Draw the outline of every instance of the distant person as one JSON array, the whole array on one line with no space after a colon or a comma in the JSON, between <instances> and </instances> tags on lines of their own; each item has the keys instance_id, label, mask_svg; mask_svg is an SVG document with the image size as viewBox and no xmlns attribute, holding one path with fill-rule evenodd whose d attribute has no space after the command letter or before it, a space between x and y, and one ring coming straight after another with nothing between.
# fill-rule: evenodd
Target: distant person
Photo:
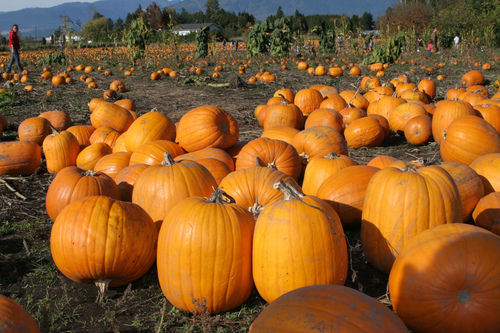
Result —
<instances>
[{"instance_id":1,"label":"distant person","mask_svg":"<svg viewBox=\"0 0 500 333\"><path fill-rule=\"evenodd\" d=\"M226 39L223 39L222 43L222 47L224 51L226 47Z\"/></svg>"},{"instance_id":2,"label":"distant person","mask_svg":"<svg viewBox=\"0 0 500 333\"><path fill-rule=\"evenodd\" d=\"M373 37L371 37L369 41L369 51L373 51L374 44Z\"/></svg>"},{"instance_id":3,"label":"distant person","mask_svg":"<svg viewBox=\"0 0 500 333\"><path fill-rule=\"evenodd\" d=\"M453 40L454 40L454 48L457 49L458 49L458 44L459 46L460 39L458 35L456 35Z\"/></svg>"},{"instance_id":4,"label":"distant person","mask_svg":"<svg viewBox=\"0 0 500 333\"><path fill-rule=\"evenodd\" d=\"M11 53L11 58L10 60L7 68L7 72L11 72L12 67L15 60L18 67L19 71L20 72L24 71L20 61L20 56L19 52L20 46L19 39L17 33L19 29L17 24L14 24L11 29L9 33L9 40L8 45L10 49Z\"/></svg>"},{"instance_id":5,"label":"distant person","mask_svg":"<svg viewBox=\"0 0 500 333\"><path fill-rule=\"evenodd\" d=\"M239 44L238 46L239 42L237 40L235 43L235 51L239 51L238 50Z\"/></svg>"},{"instance_id":6,"label":"distant person","mask_svg":"<svg viewBox=\"0 0 500 333\"><path fill-rule=\"evenodd\" d=\"M231 41L230 46L232 52L234 48L234 41Z\"/></svg>"},{"instance_id":7,"label":"distant person","mask_svg":"<svg viewBox=\"0 0 500 333\"><path fill-rule=\"evenodd\" d=\"M433 32L432 30L431 37L432 43L434 47L436 52L438 52L438 31L437 27L434 27Z\"/></svg>"},{"instance_id":8,"label":"distant person","mask_svg":"<svg viewBox=\"0 0 500 333\"><path fill-rule=\"evenodd\" d=\"M421 49L424 45L423 44L423 39L419 36L417 39L417 52L420 52L420 47Z\"/></svg>"},{"instance_id":9,"label":"distant person","mask_svg":"<svg viewBox=\"0 0 500 333\"><path fill-rule=\"evenodd\" d=\"M434 48L433 42L434 41L430 40L427 47L428 55L430 57L432 53L433 48Z\"/></svg>"}]
</instances>

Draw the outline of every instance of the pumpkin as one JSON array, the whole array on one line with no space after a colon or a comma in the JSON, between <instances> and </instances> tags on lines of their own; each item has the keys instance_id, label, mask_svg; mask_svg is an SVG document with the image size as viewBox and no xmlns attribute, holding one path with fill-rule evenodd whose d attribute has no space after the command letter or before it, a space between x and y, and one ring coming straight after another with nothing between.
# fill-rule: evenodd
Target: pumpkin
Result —
<instances>
[{"instance_id":1,"label":"pumpkin","mask_svg":"<svg viewBox=\"0 0 500 333\"><path fill-rule=\"evenodd\" d=\"M128 129L134 120L132 114L126 109L118 105L112 103L106 102L102 103L101 101L95 108L90 115L90 119L92 126L96 128L101 127L108 127L112 128L118 132L122 133Z\"/></svg>"},{"instance_id":2,"label":"pumpkin","mask_svg":"<svg viewBox=\"0 0 500 333\"><path fill-rule=\"evenodd\" d=\"M461 79L462 84L466 87L483 84L484 82L484 77L480 71L476 70L471 70L463 75Z\"/></svg>"},{"instance_id":3,"label":"pumpkin","mask_svg":"<svg viewBox=\"0 0 500 333\"><path fill-rule=\"evenodd\" d=\"M39 117L32 117L24 120L19 124L18 129L18 135L20 141L32 142L41 145L46 136L52 133L51 124L47 119Z\"/></svg>"},{"instance_id":4,"label":"pumpkin","mask_svg":"<svg viewBox=\"0 0 500 333\"><path fill-rule=\"evenodd\" d=\"M15 333L19 332L28 333L38 333L39 329L36 321L29 313L25 311L21 305L14 300L0 294L0 327L2 332L9 333Z\"/></svg>"},{"instance_id":5,"label":"pumpkin","mask_svg":"<svg viewBox=\"0 0 500 333\"><path fill-rule=\"evenodd\" d=\"M436 94L436 87L435 82L429 79L422 79L418 84L417 86L418 90L426 94L430 100L434 99Z\"/></svg>"},{"instance_id":6,"label":"pumpkin","mask_svg":"<svg viewBox=\"0 0 500 333\"><path fill-rule=\"evenodd\" d=\"M325 156L312 158L306 166L303 179L302 190L305 194L316 196L319 188L326 179L338 173L341 169L352 166L357 165L357 163L346 155L338 155L334 153L331 153Z\"/></svg>"},{"instance_id":7,"label":"pumpkin","mask_svg":"<svg viewBox=\"0 0 500 333\"><path fill-rule=\"evenodd\" d=\"M373 146L377 146L381 145L385 138L385 134L383 129L380 125L378 121L372 117L363 117L353 121L344 131L344 135L348 146L356 149L362 147Z\"/></svg>"},{"instance_id":8,"label":"pumpkin","mask_svg":"<svg viewBox=\"0 0 500 333\"><path fill-rule=\"evenodd\" d=\"M132 202L137 204L143 208L152 218L155 222L163 220L173 206L185 198L193 196L197 196L208 197L212 191L212 189L217 187L216 181L207 169L201 165L193 161L187 160L176 163L166 151L164 160L161 165L157 165L151 166L143 171L138 177L135 183L132 195Z\"/></svg>"},{"instance_id":9,"label":"pumpkin","mask_svg":"<svg viewBox=\"0 0 500 333\"><path fill-rule=\"evenodd\" d=\"M380 80L375 76L364 76L361 81L360 88L361 86L361 90L366 91L367 91L372 88L374 88L378 86L380 86Z\"/></svg>"},{"instance_id":10,"label":"pumpkin","mask_svg":"<svg viewBox=\"0 0 500 333\"><path fill-rule=\"evenodd\" d=\"M403 134L405 126L409 120L413 118L418 116L427 115L427 113L424 107L416 103L405 103L400 105L395 108L389 113L389 117L388 119L390 127L395 133Z\"/></svg>"},{"instance_id":11,"label":"pumpkin","mask_svg":"<svg viewBox=\"0 0 500 333\"><path fill-rule=\"evenodd\" d=\"M237 142L239 134L239 128L237 123L231 115L223 110L215 106L206 105L191 110L184 114L180 120L177 130L177 141L186 151L191 152L205 148L211 147L218 148L228 148L232 146Z\"/></svg>"},{"instance_id":12,"label":"pumpkin","mask_svg":"<svg viewBox=\"0 0 500 333\"><path fill-rule=\"evenodd\" d=\"M175 140L176 130L174 123L166 116L159 112L152 111L144 114L135 120L130 126L127 131L127 134L125 138L125 146L128 151L133 152L142 145L148 142L156 140L167 140L171 141Z\"/></svg>"},{"instance_id":13,"label":"pumpkin","mask_svg":"<svg viewBox=\"0 0 500 333\"><path fill-rule=\"evenodd\" d=\"M384 117L378 114L368 114L367 117L375 118L374 119L378 122L382 129L384 134L384 138L386 138L389 136L390 132L390 126L388 120Z\"/></svg>"},{"instance_id":14,"label":"pumpkin","mask_svg":"<svg viewBox=\"0 0 500 333\"><path fill-rule=\"evenodd\" d=\"M80 152L77 157L76 162L76 166L81 169L85 170L89 170L93 169L98 160L104 156L110 154L112 151L111 147L105 143L99 142L88 146L82 150Z\"/></svg>"},{"instance_id":15,"label":"pumpkin","mask_svg":"<svg viewBox=\"0 0 500 333\"><path fill-rule=\"evenodd\" d=\"M354 66L350 68L349 75L354 76L360 76L361 74L361 70L358 66Z\"/></svg>"},{"instance_id":16,"label":"pumpkin","mask_svg":"<svg viewBox=\"0 0 500 333\"><path fill-rule=\"evenodd\" d=\"M121 99L116 101L113 103L124 108L130 111L136 111L136 105L134 101L130 99Z\"/></svg>"},{"instance_id":17,"label":"pumpkin","mask_svg":"<svg viewBox=\"0 0 500 333\"><path fill-rule=\"evenodd\" d=\"M293 137L300 131L297 129L285 126L280 126L278 127L274 127L266 130L262 133L261 137L279 140L281 140L290 144L292 144L293 140Z\"/></svg>"},{"instance_id":18,"label":"pumpkin","mask_svg":"<svg viewBox=\"0 0 500 333\"><path fill-rule=\"evenodd\" d=\"M66 129L70 126L72 121L71 120L70 116L66 112L58 110L54 110L50 111L47 111L40 114L39 116L48 120L53 128L54 128L58 131L61 131Z\"/></svg>"},{"instance_id":19,"label":"pumpkin","mask_svg":"<svg viewBox=\"0 0 500 333\"><path fill-rule=\"evenodd\" d=\"M99 127L94 130L89 139L90 144L100 143L99 142L107 144L109 147L113 148L115 144L115 143L120 135L120 133L114 129L110 127L102 126L104 127Z\"/></svg>"},{"instance_id":20,"label":"pumpkin","mask_svg":"<svg viewBox=\"0 0 500 333\"><path fill-rule=\"evenodd\" d=\"M274 127L283 126L287 126L299 129L302 129L304 126L304 117L300 109L294 104L290 104L285 101L285 103L278 104L266 107L265 116L263 123L264 130Z\"/></svg>"},{"instance_id":21,"label":"pumpkin","mask_svg":"<svg viewBox=\"0 0 500 333\"><path fill-rule=\"evenodd\" d=\"M454 120L449 126L443 141L441 144L440 151L443 161L453 161L468 165L480 156L491 153L500 153L500 134L496 131L494 127L481 118L471 115L467 115Z\"/></svg>"},{"instance_id":22,"label":"pumpkin","mask_svg":"<svg viewBox=\"0 0 500 333\"><path fill-rule=\"evenodd\" d=\"M389 116L392 111L393 110L398 106L407 102L401 98L389 96L384 96L377 102L377 106L376 109L372 110L368 110L368 114L373 114L370 112L374 112L374 113L382 116L387 119L389 119Z\"/></svg>"},{"instance_id":23,"label":"pumpkin","mask_svg":"<svg viewBox=\"0 0 500 333\"><path fill-rule=\"evenodd\" d=\"M407 329L401 319L380 302L356 290L347 287L336 285L313 285L291 291L281 296L271 303L259 314L250 327L249 333L261 333L282 331L287 332L314 332L318 331L353 332L361 332L359 331L378 333L390 332L399 333L406 333Z\"/></svg>"},{"instance_id":24,"label":"pumpkin","mask_svg":"<svg viewBox=\"0 0 500 333\"><path fill-rule=\"evenodd\" d=\"M117 152L115 153L108 154L100 158L96 163L94 167L94 171L104 173L110 177L114 180L118 172L129 165L131 156L131 152Z\"/></svg>"},{"instance_id":25,"label":"pumpkin","mask_svg":"<svg viewBox=\"0 0 500 333\"><path fill-rule=\"evenodd\" d=\"M319 85L314 85L308 88L310 89L314 89L320 92L325 99L328 95L339 93L338 92L338 90L334 87L328 85L318 84ZM325 73L326 75L326 70Z\"/></svg>"},{"instance_id":26,"label":"pumpkin","mask_svg":"<svg viewBox=\"0 0 500 333\"><path fill-rule=\"evenodd\" d=\"M316 194L319 198L323 199L330 203L337 213L338 213L344 228L359 227L361 220L361 215L367 186L373 175L380 170L374 167L362 165L356 165L341 169L336 173L323 181Z\"/></svg>"},{"instance_id":27,"label":"pumpkin","mask_svg":"<svg viewBox=\"0 0 500 333\"><path fill-rule=\"evenodd\" d=\"M389 166L395 162L399 161L399 160L391 156L385 155L378 155L373 158L367 163L368 166L372 166L381 169L385 168Z\"/></svg>"},{"instance_id":28,"label":"pumpkin","mask_svg":"<svg viewBox=\"0 0 500 333\"><path fill-rule=\"evenodd\" d=\"M125 144L125 143L127 132L124 132L117 137L112 148L113 153L118 152L127 152L127 150Z\"/></svg>"},{"instance_id":29,"label":"pumpkin","mask_svg":"<svg viewBox=\"0 0 500 333\"><path fill-rule=\"evenodd\" d=\"M279 89L272 95L276 97L280 96L290 103L293 103L294 101L294 97L295 95L291 89L287 88L283 88Z\"/></svg>"},{"instance_id":30,"label":"pumpkin","mask_svg":"<svg viewBox=\"0 0 500 333\"><path fill-rule=\"evenodd\" d=\"M481 117L485 120L490 124L500 133L500 105L490 104L484 104L482 105L478 105L474 106L474 109L480 113Z\"/></svg>"},{"instance_id":31,"label":"pumpkin","mask_svg":"<svg viewBox=\"0 0 500 333\"><path fill-rule=\"evenodd\" d=\"M280 296L292 290L307 286L321 284L344 284L347 274L348 262L346 241L340 220L335 210L322 200L313 196L306 196L290 185L281 182L274 185L285 194L282 199L264 207L256 222L254 234L252 262L254 283L259 293L267 302L271 302Z\"/></svg>"},{"instance_id":32,"label":"pumpkin","mask_svg":"<svg viewBox=\"0 0 500 333\"><path fill-rule=\"evenodd\" d=\"M43 150L46 160L47 169L49 173L56 173L68 166L75 166L77 157L80 151L80 146L76 138L70 132L66 131L58 132L55 131L46 137L43 142Z\"/></svg>"},{"instance_id":33,"label":"pumpkin","mask_svg":"<svg viewBox=\"0 0 500 333\"><path fill-rule=\"evenodd\" d=\"M272 167L288 175L297 180L302 170L301 159L293 146L283 141L265 138L258 138L251 141L241 149L241 150L236 161L236 170L239 170L257 166Z\"/></svg>"},{"instance_id":34,"label":"pumpkin","mask_svg":"<svg viewBox=\"0 0 500 333\"><path fill-rule=\"evenodd\" d=\"M404 134L406 139L410 144L415 145L421 145L425 144L431 140L432 134L432 121L430 117L424 114L424 115L415 116L407 121L404 127Z\"/></svg>"},{"instance_id":35,"label":"pumpkin","mask_svg":"<svg viewBox=\"0 0 500 333\"><path fill-rule=\"evenodd\" d=\"M496 234L500 236L500 192L493 192L480 199L473 211L472 216L476 225L477 225L491 231Z\"/></svg>"},{"instance_id":36,"label":"pumpkin","mask_svg":"<svg viewBox=\"0 0 500 333\"><path fill-rule=\"evenodd\" d=\"M211 173L215 180L218 185L219 185L222 179L226 176L232 171L229 166L225 163L217 159L213 158L200 158L195 161L203 166Z\"/></svg>"},{"instance_id":37,"label":"pumpkin","mask_svg":"<svg viewBox=\"0 0 500 333\"><path fill-rule=\"evenodd\" d=\"M304 127L307 129L312 127L321 126L325 126L330 127L336 130L341 133L343 132L345 127L342 114L337 111L333 109L320 108L313 111L307 118Z\"/></svg>"},{"instance_id":38,"label":"pumpkin","mask_svg":"<svg viewBox=\"0 0 500 333\"><path fill-rule=\"evenodd\" d=\"M480 177L484 187L485 194L496 192L500 191L500 153L492 153L483 155L475 159L470 165L470 166Z\"/></svg>"},{"instance_id":39,"label":"pumpkin","mask_svg":"<svg viewBox=\"0 0 500 333\"><path fill-rule=\"evenodd\" d=\"M164 158L164 152L169 152L170 155L175 158L175 157L184 153L184 150L177 144L171 141L165 140L153 140L145 143L135 149L130 158L130 165L138 164L157 165L161 164Z\"/></svg>"},{"instance_id":40,"label":"pumpkin","mask_svg":"<svg viewBox=\"0 0 500 333\"><path fill-rule=\"evenodd\" d=\"M95 173L92 171L86 171L74 166L69 166L58 172L56 176L52 181L47 191L45 203L47 212L50 218L55 221L59 213L69 204L84 197L96 195L101 195L108 196L115 199L119 199L120 195L118 187L110 177L102 173Z\"/></svg>"},{"instance_id":41,"label":"pumpkin","mask_svg":"<svg viewBox=\"0 0 500 333\"><path fill-rule=\"evenodd\" d=\"M110 83L109 89L113 90L117 92L122 92L126 91L126 88L123 82L119 80L115 80Z\"/></svg>"},{"instance_id":42,"label":"pumpkin","mask_svg":"<svg viewBox=\"0 0 500 333\"><path fill-rule=\"evenodd\" d=\"M339 94L346 102L348 106L353 106L361 109L366 110L369 104L368 100L362 95L357 91L353 90L344 90Z\"/></svg>"},{"instance_id":43,"label":"pumpkin","mask_svg":"<svg viewBox=\"0 0 500 333\"><path fill-rule=\"evenodd\" d=\"M324 98L318 90L314 89L300 89L295 95L294 100L294 104L299 107L304 116L308 116L312 112L319 107Z\"/></svg>"},{"instance_id":44,"label":"pumpkin","mask_svg":"<svg viewBox=\"0 0 500 333\"><path fill-rule=\"evenodd\" d=\"M436 108L433 115L432 124L432 133L435 141L440 145L443 140L444 133L450 125L454 120L466 115L475 115L476 113L470 104L460 101L448 101L444 100L437 103Z\"/></svg>"},{"instance_id":45,"label":"pumpkin","mask_svg":"<svg viewBox=\"0 0 500 333\"><path fill-rule=\"evenodd\" d=\"M316 156L324 156L330 153L335 153L345 155L348 153L347 144L341 133L331 128L323 126L317 126L301 131L294 136L292 143L299 154L308 160Z\"/></svg>"},{"instance_id":46,"label":"pumpkin","mask_svg":"<svg viewBox=\"0 0 500 333\"><path fill-rule=\"evenodd\" d=\"M253 287L251 264L252 242L254 223L252 215L218 188L208 199L198 197L186 198L173 207L165 218L158 237L157 265L159 282L165 296L171 304L180 309L194 313L217 313L233 309L241 305L251 294Z\"/></svg>"},{"instance_id":47,"label":"pumpkin","mask_svg":"<svg viewBox=\"0 0 500 333\"><path fill-rule=\"evenodd\" d=\"M324 109L333 109L337 111L339 111L347 107L347 103L346 102L338 93L333 93L335 94L330 94L326 96L328 97L324 99L319 106L319 108Z\"/></svg>"},{"instance_id":48,"label":"pumpkin","mask_svg":"<svg viewBox=\"0 0 500 333\"><path fill-rule=\"evenodd\" d=\"M80 144L80 148L82 149L87 146L90 145L90 138L95 129L93 126L87 125L74 125L76 126L71 126L66 130L69 132L73 134L79 143Z\"/></svg>"},{"instance_id":49,"label":"pumpkin","mask_svg":"<svg viewBox=\"0 0 500 333\"><path fill-rule=\"evenodd\" d=\"M392 167L383 169L373 176L366 190L365 199L362 211L361 239L365 255L368 261L380 271L389 272L396 256L412 238L425 230L441 224L462 222L462 208L458 190L451 176L443 169L438 166L420 167L414 171L408 167L402 170Z\"/></svg>"},{"instance_id":50,"label":"pumpkin","mask_svg":"<svg viewBox=\"0 0 500 333\"><path fill-rule=\"evenodd\" d=\"M479 175L470 167L461 163L451 162L444 162L439 165L448 172L453 179L456 185L461 199L463 222L465 223L469 219L474 208L478 202L484 195L484 186Z\"/></svg>"},{"instance_id":51,"label":"pumpkin","mask_svg":"<svg viewBox=\"0 0 500 333\"><path fill-rule=\"evenodd\" d=\"M251 211L256 217L264 207L269 204L279 200L283 197L283 193L273 187L275 183L282 180L298 189L300 187L293 178L275 169L264 167L254 167L232 172L222 179L218 187L235 199L236 203Z\"/></svg>"},{"instance_id":52,"label":"pumpkin","mask_svg":"<svg viewBox=\"0 0 500 333\"><path fill-rule=\"evenodd\" d=\"M107 285L114 286L125 285L139 278L147 272L154 262L156 257L156 247L157 231L151 219L146 212L137 205L113 199L106 196L89 196L74 202L65 207L58 216L52 228L50 239L50 248L54 262L60 271L71 280L81 283L95 283L99 288L100 294L99 300L102 300Z\"/></svg>"},{"instance_id":53,"label":"pumpkin","mask_svg":"<svg viewBox=\"0 0 500 333\"><path fill-rule=\"evenodd\" d=\"M231 170L235 170L235 164L233 159L225 150L217 148L206 148L201 150L189 153L179 155L174 159L177 161L187 160L196 161L200 159L213 158L218 160L226 164Z\"/></svg>"},{"instance_id":54,"label":"pumpkin","mask_svg":"<svg viewBox=\"0 0 500 333\"><path fill-rule=\"evenodd\" d=\"M3 156L0 160L0 176L5 174L17 176L18 175L28 175L33 173L41 166L42 158L41 159L42 151L38 144L30 142L13 141L11 142L0 142L0 156Z\"/></svg>"},{"instance_id":55,"label":"pumpkin","mask_svg":"<svg viewBox=\"0 0 500 333\"><path fill-rule=\"evenodd\" d=\"M145 169L150 166L146 164L135 164L126 167L122 169L116 174L115 178L115 182L118 186L120 193L120 198L121 200L130 202L132 199L132 195L133 187L138 177Z\"/></svg>"},{"instance_id":56,"label":"pumpkin","mask_svg":"<svg viewBox=\"0 0 500 333\"><path fill-rule=\"evenodd\" d=\"M389 290L394 310L410 329L415 332L498 332L500 328L500 318L496 310L500 305L500 268L497 264L500 260L500 238L478 227L464 224L445 224L423 232L412 240L398 255L389 276Z\"/></svg>"}]
</instances>

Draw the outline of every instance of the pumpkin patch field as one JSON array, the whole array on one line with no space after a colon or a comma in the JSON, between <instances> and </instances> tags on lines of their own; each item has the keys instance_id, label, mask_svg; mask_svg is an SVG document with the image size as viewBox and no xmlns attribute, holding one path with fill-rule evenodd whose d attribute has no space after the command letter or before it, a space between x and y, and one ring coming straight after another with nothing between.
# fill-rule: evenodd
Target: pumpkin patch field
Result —
<instances>
[{"instance_id":1,"label":"pumpkin patch field","mask_svg":"<svg viewBox=\"0 0 500 333\"><path fill-rule=\"evenodd\" d=\"M493 49L465 54L447 49L428 57L418 53L402 53L394 63L363 64L353 53L295 55L278 59L264 54L249 58L242 42L237 51L221 50L200 60L194 56L194 45L180 45L178 54L161 45L149 46L141 60L130 66L125 47L66 50L66 64L43 62L51 57L45 50L21 53L26 69L23 73L3 73L9 56L0 53L0 273L0 327L46 332L268 332L279 329L367 331L414 332L499 332L500 284L500 59Z\"/></svg>"}]
</instances>

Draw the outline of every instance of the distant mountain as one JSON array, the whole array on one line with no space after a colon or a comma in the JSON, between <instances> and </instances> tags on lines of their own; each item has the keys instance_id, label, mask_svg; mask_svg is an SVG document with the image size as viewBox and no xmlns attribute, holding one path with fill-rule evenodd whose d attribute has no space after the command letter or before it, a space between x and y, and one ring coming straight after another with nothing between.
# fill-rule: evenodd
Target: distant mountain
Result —
<instances>
[{"instance_id":1,"label":"distant mountain","mask_svg":"<svg viewBox=\"0 0 500 333\"><path fill-rule=\"evenodd\" d=\"M160 8L171 6L180 12L183 7L189 12L200 11L205 11L206 0L101 0L92 3L72 2L48 8L28 8L16 11L6 12L0 12L0 32L4 37L11 28L12 24L16 23L20 25L21 38L25 36L40 37L50 35L62 22L61 16L68 16L74 23L73 28L78 29L78 21L82 25L90 19L96 11L114 20L120 18L124 19L128 13L136 10L140 4L144 9L154 1ZM237 13L245 11L254 15L259 21L275 13L280 5L286 15L292 15L297 10L305 15L318 14L346 14L350 16L354 14L359 15L366 11L371 13L375 18L384 13L387 7L393 4L395 0L352 0L348 1L334 0L223 0L219 0L220 8Z\"/></svg>"}]
</instances>

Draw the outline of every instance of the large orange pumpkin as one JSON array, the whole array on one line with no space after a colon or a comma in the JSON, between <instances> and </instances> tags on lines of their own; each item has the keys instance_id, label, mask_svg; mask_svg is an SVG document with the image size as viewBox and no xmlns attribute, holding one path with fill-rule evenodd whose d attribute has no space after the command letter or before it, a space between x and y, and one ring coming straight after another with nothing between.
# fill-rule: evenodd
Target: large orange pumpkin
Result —
<instances>
[{"instance_id":1,"label":"large orange pumpkin","mask_svg":"<svg viewBox=\"0 0 500 333\"><path fill-rule=\"evenodd\" d=\"M217 189L208 200L200 197L186 198L173 207L165 218L159 234L157 257L158 279L163 292L169 302L178 308L194 313L217 313L230 310L239 306L250 296L253 286L251 264L252 242L254 223L252 215L242 207L234 203L233 199L226 196L221 190Z\"/></svg>"},{"instance_id":2,"label":"large orange pumpkin","mask_svg":"<svg viewBox=\"0 0 500 333\"><path fill-rule=\"evenodd\" d=\"M330 127L336 130L341 133L343 132L345 127L342 114L341 113L333 109L324 108L320 108L313 111L306 119L304 128L307 129L312 127L321 126L325 126Z\"/></svg>"},{"instance_id":3,"label":"large orange pumpkin","mask_svg":"<svg viewBox=\"0 0 500 333\"><path fill-rule=\"evenodd\" d=\"M76 138L69 131L63 131L59 133L55 132L46 137L43 142L43 150L46 160L47 169L49 173L56 173L68 166L75 166L77 157L80 151L80 146Z\"/></svg>"},{"instance_id":4,"label":"large orange pumpkin","mask_svg":"<svg viewBox=\"0 0 500 333\"><path fill-rule=\"evenodd\" d=\"M278 127L274 127L266 130L262 133L261 137L263 137L273 139L281 140L290 144L292 144L293 140L293 138L298 132L299 134L299 130L294 128L284 126L280 126Z\"/></svg>"},{"instance_id":5,"label":"large orange pumpkin","mask_svg":"<svg viewBox=\"0 0 500 333\"><path fill-rule=\"evenodd\" d=\"M348 146L356 149L362 147L372 147L381 145L385 138L384 130L376 119L372 117L363 117L353 121L344 131L344 135Z\"/></svg>"},{"instance_id":6,"label":"large orange pumpkin","mask_svg":"<svg viewBox=\"0 0 500 333\"><path fill-rule=\"evenodd\" d=\"M300 155L307 159L313 158L317 156L325 156L331 153L335 153L345 155L348 153L347 144L342 134L332 128L323 126L319 126L315 127L309 128L298 133L294 136L292 144Z\"/></svg>"},{"instance_id":7,"label":"large orange pumpkin","mask_svg":"<svg viewBox=\"0 0 500 333\"><path fill-rule=\"evenodd\" d=\"M0 328L1 332L10 333L38 333L39 329L36 321L29 313L25 311L21 305L12 299L9 298L2 295L0 295Z\"/></svg>"},{"instance_id":8,"label":"large orange pumpkin","mask_svg":"<svg viewBox=\"0 0 500 333\"><path fill-rule=\"evenodd\" d=\"M290 104L287 102L269 106L266 107L265 116L263 123L264 130L274 127L283 126L287 126L299 129L302 129L304 126L304 117L300 109L294 104Z\"/></svg>"},{"instance_id":9,"label":"large orange pumpkin","mask_svg":"<svg viewBox=\"0 0 500 333\"><path fill-rule=\"evenodd\" d=\"M449 126L454 120L466 115L475 115L476 113L470 104L465 102L452 100L452 101L443 100L437 103L436 109L434 111L432 122L432 133L435 141L439 144L443 141L443 137Z\"/></svg>"},{"instance_id":10,"label":"large orange pumpkin","mask_svg":"<svg viewBox=\"0 0 500 333\"><path fill-rule=\"evenodd\" d=\"M378 269L384 272L389 272L396 256L411 239L423 231L441 224L462 222L462 208L459 194L456 186L450 175L443 169L438 166L421 167L414 171L408 168L403 170L390 167L381 170L373 176L367 188L362 213L361 238L365 255L368 261Z\"/></svg>"},{"instance_id":11,"label":"large orange pumpkin","mask_svg":"<svg viewBox=\"0 0 500 333\"><path fill-rule=\"evenodd\" d=\"M253 243L253 256L252 261L254 282L259 293L267 302L271 302L280 296L292 290L307 286L321 284L344 284L347 276L348 262L346 241L340 220L334 209L321 199L313 196L306 196L299 191L283 182L274 185L284 193L283 199L264 207L257 220L255 228Z\"/></svg>"},{"instance_id":12,"label":"large orange pumpkin","mask_svg":"<svg viewBox=\"0 0 500 333\"><path fill-rule=\"evenodd\" d=\"M334 332L338 333L359 332L386 333L384 332L406 333L407 330L401 319L380 302L356 290L347 287L335 285L314 285L293 290L281 296L266 307L253 322L250 328L249 333L286 332Z\"/></svg>"},{"instance_id":13,"label":"large orange pumpkin","mask_svg":"<svg viewBox=\"0 0 500 333\"><path fill-rule=\"evenodd\" d=\"M131 154L133 153L127 152L118 152L114 153L108 154L99 159L96 163L94 167L94 171L98 172L102 172L110 177L114 180L119 171L128 166L130 162Z\"/></svg>"},{"instance_id":14,"label":"large orange pumpkin","mask_svg":"<svg viewBox=\"0 0 500 333\"><path fill-rule=\"evenodd\" d=\"M125 132L130 126L133 123L134 119L131 113L126 109L118 105L112 103L106 102L100 102L91 113L90 118L92 126L96 128L101 127L109 127L114 129L120 133Z\"/></svg>"},{"instance_id":15,"label":"large orange pumpkin","mask_svg":"<svg viewBox=\"0 0 500 333\"><path fill-rule=\"evenodd\" d=\"M128 151L133 152L142 145L148 142L156 140L167 140L171 141L175 140L176 130L174 123L165 115L159 112L152 111L142 115L133 122L128 129L125 139L125 146Z\"/></svg>"},{"instance_id":16,"label":"large orange pumpkin","mask_svg":"<svg viewBox=\"0 0 500 333\"><path fill-rule=\"evenodd\" d=\"M64 208L58 216L52 228L50 240L50 246L53 260L60 271L71 280L81 283L95 283L99 288L102 297L107 285L114 286L125 285L137 279L146 273L152 265L156 257L156 248L157 230L151 219L146 212L137 205L117 200L104 196L89 196L74 202Z\"/></svg>"},{"instance_id":17,"label":"large orange pumpkin","mask_svg":"<svg viewBox=\"0 0 500 333\"><path fill-rule=\"evenodd\" d=\"M294 100L294 104L299 107L304 116L308 116L312 112L319 107L324 98L321 93L317 90L313 89L300 89L295 95Z\"/></svg>"},{"instance_id":18,"label":"large orange pumpkin","mask_svg":"<svg viewBox=\"0 0 500 333\"><path fill-rule=\"evenodd\" d=\"M439 226L423 232L404 247L397 257L389 277L389 290L393 307L398 315L413 332L500 332L500 318L496 309L500 308L500 238L490 232L475 226L463 224L448 224Z\"/></svg>"},{"instance_id":19,"label":"large orange pumpkin","mask_svg":"<svg viewBox=\"0 0 500 333\"><path fill-rule=\"evenodd\" d=\"M177 130L177 140L183 149L189 152L200 150L208 147L223 148L228 148L232 146L237 142L239 134L239 128L237 123L233 117L225 111L215 106L206 105L191 110L181 117Z\"/></svg>"},{"instance_id":20,"label":"large orange pumpkin","mask_svg":"<svg viewBox=\"0 0 500 333\"><path fill-rule=\"evenodd\" d=\"M92 170L99 159L106 155L110 154L112 151L111 147L107 144L102 142L98 142L88 146L81 150L77 157L76 162L76 166L84 170Z\"/></svg>"},{"instance_id":21,"label":"large orange pumpkin","mask_svg":"<svg viewBox=\"0 0 500 333\"><path fill-rule=\"evenodd\" d=\"M28 175L33 173L41 166L42 158L42 150L38 144L30 142L13 141L11 142L0 142L0 166L0 176L5 174L12 175Z\"/></svg>"},{"instance_id":22,"label":"large orange pumpkin","mask_svg":"<svg viewBox=\"0 0 500 333\"><path fill-rule=\"evenodd\" d=\"M32 117L26 119L22 121L18 127L18 135L20 141L32 142L41 145L46 136L52 133L51 124L47 119L40 117Z\"/></svg>"},{"instance_id":23,"label":"large orange pumpkin","mask_svg":"<svg viewBox=\"0 0 500 333\"><path fill-rule=\"evenodd\" d=\"M136 148L131 155L129 165L139 164L158 165L163 161L164 157L164 152L168 152L173 158L184 153L184 150L177 144L171 141L165 140L152 140L154 141L149 141Z\"/></svg>"},{"instance_id":24,"label":"large orange pumpkin","mask_svg":"<svg viewBox=\"0 0 500 333\"><path fill-rule=\"evenodd\" d=\"M54 110L50 111L47 111L40 114L39 117L41 117L47 119L50 123L57 131L61 131L67 129L71 124L71 119L68 113L58 110Z\"/></svg>"}]
</instances>

